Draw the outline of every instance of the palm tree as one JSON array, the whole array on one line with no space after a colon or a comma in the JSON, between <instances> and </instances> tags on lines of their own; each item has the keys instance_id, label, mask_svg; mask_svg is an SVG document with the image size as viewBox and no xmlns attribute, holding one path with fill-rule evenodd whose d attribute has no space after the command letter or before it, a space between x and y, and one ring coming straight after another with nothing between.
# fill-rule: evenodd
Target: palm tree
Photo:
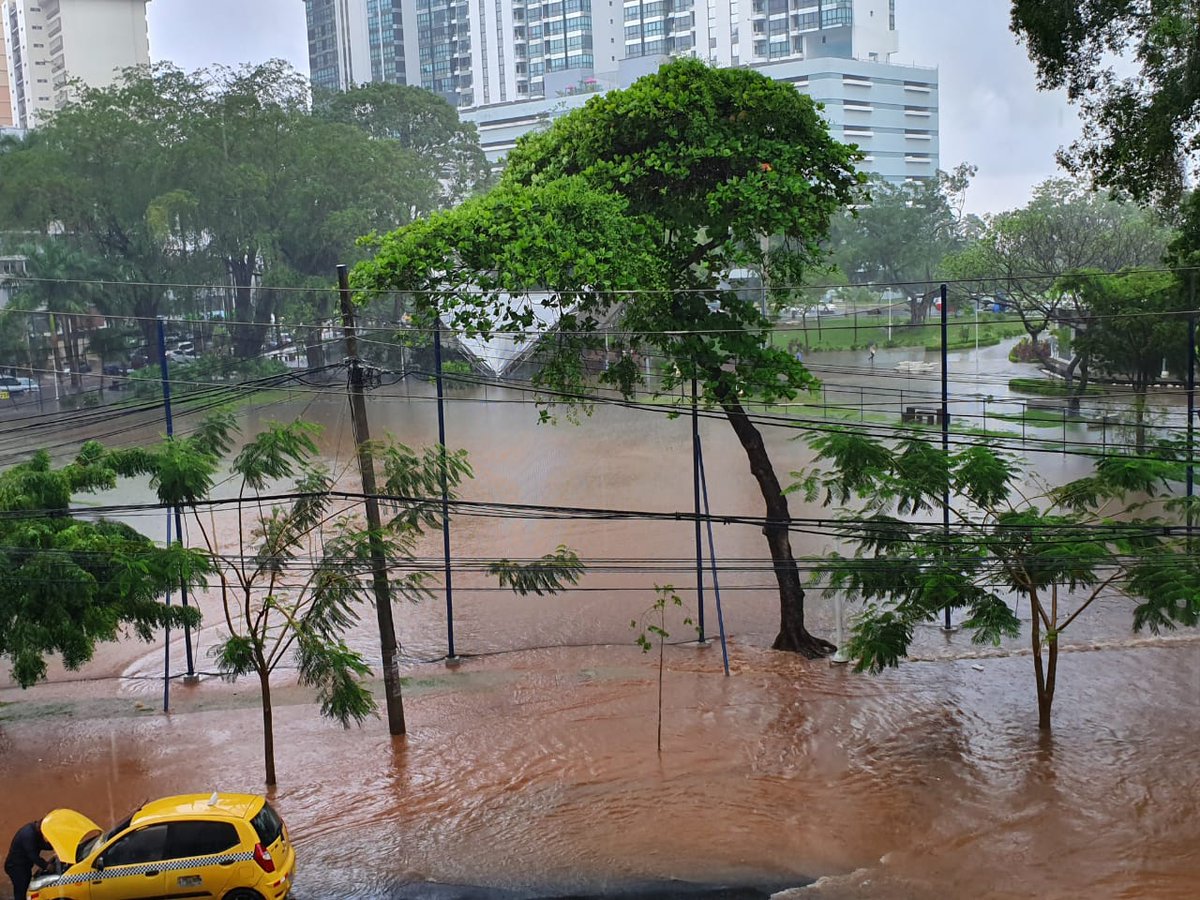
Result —
<instances>
[{"instance_id":1,"label":"palm tree","mask_svg":"<svg viewBox=\"0 0 1200 900\"><path fill-rule=\"evenodd\" d=\"M57 317L61 320L61 331L73 387L79 387L79 351L76 316L89 312L96 287L88 282L98 271L97 261L71 244L65 237L48 237L38 243L24 248L26 279L21 288L24 307L31 309L45 309L51 316L51 335L56 380L61 369Z\"/></svg>"}]
</instances>

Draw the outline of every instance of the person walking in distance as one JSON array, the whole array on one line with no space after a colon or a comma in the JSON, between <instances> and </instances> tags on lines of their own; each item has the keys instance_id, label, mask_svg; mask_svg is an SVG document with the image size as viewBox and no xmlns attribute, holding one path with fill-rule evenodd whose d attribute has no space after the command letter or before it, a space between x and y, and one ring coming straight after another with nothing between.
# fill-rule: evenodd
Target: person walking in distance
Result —
<instances>
[{"instance_id":1,"label":"person walking in distance","mask_svg":"<svg viewBox=\"0 0 1200 900\"><path fill-rule=\"evenodd\" d=\"M13 839L4 864L5 871L13 886L14 900L25 900L35 868L39 873L48 867L48 863L42 858L42 853L52 848L43 836L39 822L31 822L18 830Z\"/></svg>"}]
</instances>

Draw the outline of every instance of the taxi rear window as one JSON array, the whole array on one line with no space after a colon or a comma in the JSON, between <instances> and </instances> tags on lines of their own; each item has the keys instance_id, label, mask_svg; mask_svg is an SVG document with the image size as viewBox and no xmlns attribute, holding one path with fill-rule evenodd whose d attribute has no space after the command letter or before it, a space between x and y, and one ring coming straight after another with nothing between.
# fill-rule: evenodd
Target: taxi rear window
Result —
<instances>
[{"instance_id":1,"label":"taxi rear window","mask_svg":"<svg viewBox=\"0 0 1200 900\"><path fill-rule=\"evenodd\" d=\"M262 810L253 818L251 823L263 847L268 847L276 841L281 836L283 825L281 820L269 803L264 803Z\"/></svg>"}]
</instances>

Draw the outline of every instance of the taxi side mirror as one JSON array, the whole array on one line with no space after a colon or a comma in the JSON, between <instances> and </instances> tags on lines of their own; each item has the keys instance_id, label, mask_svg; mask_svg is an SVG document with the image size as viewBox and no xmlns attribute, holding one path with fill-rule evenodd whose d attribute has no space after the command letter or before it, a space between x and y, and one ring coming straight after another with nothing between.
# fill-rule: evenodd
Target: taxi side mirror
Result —
<instances>
[{"instance_id":1,"label":"taxi side mirror","mask_svg":"<svg viewBox=\"0 0 1200 900\"><path fill-rule=\"evenodd\" d=\"M105 865L103 857L98 857L93 863L93 868L97 871L103 871Z\"/></svg>"}]
</instances>

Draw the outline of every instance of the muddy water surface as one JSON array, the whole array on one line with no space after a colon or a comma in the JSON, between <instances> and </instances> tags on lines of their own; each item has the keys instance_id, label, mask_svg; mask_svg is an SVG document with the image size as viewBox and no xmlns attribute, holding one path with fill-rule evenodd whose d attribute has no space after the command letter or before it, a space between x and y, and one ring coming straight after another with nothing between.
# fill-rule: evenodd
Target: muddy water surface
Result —
<instances>
[{"instance_id":1,"label":"muddy water surface","mask_svg":"<svg viewBox=\"0 0 1200 900\"><path fill-rule=\"evenodd\" d=\"M636 651L628 624L652 603L654 583L674 583L694 610L691 524L472 518L455 521L455 628L462 665L447 668L444 603L399 607L396 625L405 650L409 736L393 742L380 720L346 732L324 722L283 674L277 715L278 803L302 851L298 897L377 897L430 881L533 893L616 890L630 884L671 879L782 888L822 879L810 892L827 897L1194 897L1200 877L1200 714L1200 647L1190 634L1158 641L1131 641L1128 608L1114 600L1083 616L1062 663L1053 739L1038 736L1028 656L981 657L966 635L923 629L915 653L929 659L874 678L769 652L777 614L758 529L721 524L716 536L734 674L723 677L718 647L672 646L665 653L663 753L656 753L657 658ZM173 713L159 713L162 649L127 643L104 651L75 681L0 693L1 832L63 804L109 824L145 797L191 790L261 790L260 730L253 687L214 681L173 689ZM469 449L478 476L462 494L476 500L665 511L691 508L689 424L631 411L600 410L580 428L538 428L519 394L491 391L489 405L460 394L451 406L449 443ZM512 598L493 589L470 561L538 556L562 542L574 546L593 568L580 589L558 598ZM753 483L726 424L714 420L703 427L712 506L716 513L760 514ZM433 405L399 394L372 400L376 428L418 446L433 439ZM246 421L302 414L327 426L322 449L335 468L350 461L349 425L338 403L309 397ZM804 466L807 452L780 430L769 436L781 472ZM817 633L833 633L830 604L813 592L809 620ZM212 597L204 599L210 623L196 638L199 667L217 635ZM832 546L819 528L795 538L798 554L816 554ZM1037 461L1043 474L1070 477L1074 461L1051 455ZM369 613L351 640L369 654L377 644ZM441 548L435 534L418 551L433 565ZM707 630L716 631L710 587ZM794 502L797 515L822 515ZM688 637L676 621L672 639Z\"/></svg>"}]
</instances>

